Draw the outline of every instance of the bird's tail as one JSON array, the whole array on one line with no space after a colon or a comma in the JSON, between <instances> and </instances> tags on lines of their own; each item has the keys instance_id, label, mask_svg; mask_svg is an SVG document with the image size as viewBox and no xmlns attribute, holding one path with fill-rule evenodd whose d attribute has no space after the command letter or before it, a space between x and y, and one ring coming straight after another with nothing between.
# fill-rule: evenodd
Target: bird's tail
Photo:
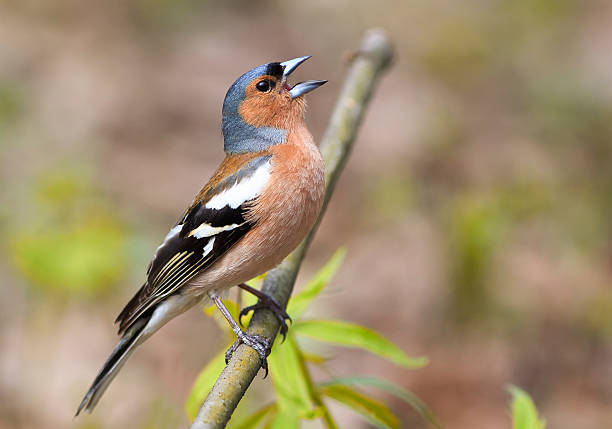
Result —
<instances>
[{"instance_id":1,"label":"bird's tail","mask_svg":"<svg viewBox=\"0 0 612 429\"><path fill-rule=\"evenodd\" d=\"M125 333L121 338L95 379L79 406L75 416L78 416L83 409L90 413L94 408L105 390L134 351L137 345L145 339L143 335L145 328L150 318L145 316L136 321Z\"/></svg>"}]
</instances>

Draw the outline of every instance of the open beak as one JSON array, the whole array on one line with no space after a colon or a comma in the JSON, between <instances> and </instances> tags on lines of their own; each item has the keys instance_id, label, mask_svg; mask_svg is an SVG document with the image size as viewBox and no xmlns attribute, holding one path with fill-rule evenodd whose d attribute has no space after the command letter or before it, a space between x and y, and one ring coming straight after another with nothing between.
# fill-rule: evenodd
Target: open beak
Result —
<instances>
[{"instance_id":1,"label":"open beak","mask_svg":"<svg viewBox=\"0 0 612 429\"><path fill-rule=\"evenodd\" d=\"M326 83L328 80L310 80L296 84L292 87L287 84L287 77L301 64L312 56L304 56L280 63L283 68L282 87L288 91L292 99L300 96L312 91Z\"/></svg>"}]
</instances>

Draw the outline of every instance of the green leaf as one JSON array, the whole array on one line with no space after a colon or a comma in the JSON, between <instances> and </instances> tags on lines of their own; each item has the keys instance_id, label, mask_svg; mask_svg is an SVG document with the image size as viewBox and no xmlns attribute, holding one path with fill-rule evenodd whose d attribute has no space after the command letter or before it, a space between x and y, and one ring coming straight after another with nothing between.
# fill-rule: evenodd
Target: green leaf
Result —
<instances>
[{"instance_id":1,"label":"green leaf","mask_svg":"<svg viewBox=\"0 0 612 429\"><path fill-rule=\"evenodd\" d=\"M259 288L262 286L263 282L264 281L267 274L267 272L251 279L246 282L249 286L257 288Z\"/></svg>"},{"instance_id":2,"label":"green leaf","mask_svg":"<svg viewBox=\"0 0 612 429\"><path fill-rule=\"evenodd\" d=\"M293 333L299 334L319 340L344 346L360 348L385 358L401 366L413 368L421 367L427 364L428 360L424 357L411 357L391 342L379 334L369 329L359 325L342 321L326 320L297 321L292 328Z\"/></svg>"},{"instance_id":3,"label":"green leaf","mask_svg":"<svg viewBox=\"0 0 612 429\"><path fill-rule=\"evenodd\" d=\"M274 411L276 407L276 403L271 403L261 408L245 418L238 422L234 423L233 419L229 421L228 429L253 429L257 427L264 419L266 417Z\"/></svg>"},{"instance_id":4,"label":"green leaf","mask_svg":"<svg viewBox=\"0 0 612 429\"><path fill-rule=\"evenodd\" d=\"M329 282L338 270L346 254L346 249L343 247L339 247L329 260L315 275L298 294L292 297L288 304L287 311L294 320L298 320L302 315L311 302Z\"/></svg>"},{"instance_id":5,"label":"green leaf","mask_svg":"<svg viewBox=\"0 0 612 429\"><path fill-rule=\"evenodd\" d=\"M236 319L238 315L239 311L237 303L229 299L222 299L223 304L224 304L232 316L232 317ZM226 319L217 311L217 307L214 304L211 299L208 306L202 309L205 314L210 317L215 317L218 313L226 323L223 327L225 327L227 323Z\"/></svg>"},{"instance_id":6,"label":"green leaf","mask_svg":"<svg viewBox=\"0 0 612 429\"><path fill-rule=\"evenodd\" d=\"M342 378L336 378L321 384L322 387L337 386L365 386L378 388L394 395L407 403L420 415L433 426L439 429L442 427L433 413L425 403L413 393L397 385L386 380L368 377L344 377Z\"/></svg>"},{"instance_id":7,"label":"green leaf","mask_svg":"<svg viewBox=\"0 0 612 429\"><path fill-rule=\"evenodd\" d=\"M69 295L93 296L100 292L109 291L124 273L127 259L125 234L119 222L112 214L93 215L81 224L73 224L55 228L51 223L44 227L21 231L15 234L11 242L12 258L15 265L34 286L52 292Z\"/></svg>"},{"instance_id":8,"label":"green leaf","mask_svg":"<svg viewBox=\"0 0 612 429\"><path fill-rule=\"evenodd\" d=\"M213 319L223 331L225 331L231 341L236 337L232 330L230 325L222 314L217 308L215 304L210 299L208 307L202 308L205 314ZM222 299L223 303L228 310L234 320L238 321L239 308L237 303L229 299Z\"/></svg>"},{"instance_id":9,"label":"green leaf","mask_svg":"<svg viewBox=\"0 0 612 429\"><path fill-rule=\"evenodd\" d=\"M225 353L223 350L211 360L199 374L193 386L185 405L186 412L191 420L195 418L201 405L212 388L219 375L225 367Z\"/></svg>"},{"instance_id":10,"label":"green leaf","mask_svg":"<svg viewBox=\"0 0 612 429\"><path fill-rule=\"evenodd\" d=\"M512 396L512 405L513 429L545 429L545 421L539 418L537 410L530 396L523 390L515 386L509 386L508 390Z\"/></svg>"},{"instance_id":11,"label":"green leaf","mask_svg":"<svg viewBox=\"0 0 612 429\"><path fill-rule=\"evenodd\" d=\"M302 351L302 355L304 360L307 362L312 363L316 365L322 365L326 363L328 359L320 355L312 353L306 353Z\"/></svg>"},{"instance_id":12,"label":"green leaf","mask_svg":"<svg viewBox=\"0 0 612 429\"><path fill-rule=\"evenodd\" d=\"M296 343L290 331L285 342L275 344L274 349L268 358L270 371L275 391L277 392L278 406L279 416L284 414L289 411L297 416L311 414L315 408L309 392L307 380L300 362L300 358ZM278 417L282 420L284 417Z\"/></svg>"},{"instance_id":13,"label":"green leaf","mask_svg":"<svg viewBox=\"0 0 612 429\"><path fill-rule=\"evenodd\" d=\"M399 423L397 417L382 403L355 391L345 386L337 385L324 386L320 389L320 393L341 403L347 406L365 418L369 422L379 428L399 428Z\"/></svg>"},{"instance_id":14,"label":"green leaf","mask_svg":"<svg viewBox=\"0 0 612 429\"><path fill-rule=\"evenodd\" d=\"M273 429L299 429L300 425L299 423L300 419L297 413L293 410L289 409L287 409L278 412L271 420L270 423L266 425L266 429L268 428Z\"/></svg>"},{"instance_id":15,"label":"green leaf","mask_svg":"<svg viewBox=\"0 0 612 429\"><path fill-rule=\"evenodd\" d=\"M239 298L239 303L241 309L254 305L258 302L258 298L254 295L247 291L239 288L240 293ZM262 284L265 277L265 272L264 274L254 278L248 281L247 284L252 287L259 289L261 289ZM250 311L243 317L241 321L244 327L248 327L254 312ZM240 310L237 308L236 321Z\"/></svg>"}]
</instances>

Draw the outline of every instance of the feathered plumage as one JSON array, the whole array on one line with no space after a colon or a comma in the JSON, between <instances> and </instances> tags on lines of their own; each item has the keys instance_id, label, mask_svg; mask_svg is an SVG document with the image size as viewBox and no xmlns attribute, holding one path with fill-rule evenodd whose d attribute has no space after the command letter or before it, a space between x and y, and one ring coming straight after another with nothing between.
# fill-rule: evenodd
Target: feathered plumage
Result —
<instances>
[{"instance_id":1,"label":"feathered plumage","mask_svg":"<svg viewBox=\"0 0 612 429\"><path fill-rule=\"evenodd\" d=\"M226 158L157 248L147 270L145 282L117 317L121 339L103 366L78 408L77 415L84 409L91 412L112 380L136 347L171 319L182 313L208 296L221 307L217 292L242 283L274 267L299 244L315 221L323 202L324 180L323 161L303 120L305 105L302 95L321 85L325 81L310 81L290 87L286 82L287 75L309 57L302 57L282 63L270 63L253 69L236 80L227 93L223 108L223 129ZM228 319L240 341L245 341L257 350L265 364L265 348L256 337L247 337L233 320Z\"/></svg>"},{"instance_id":2,"label":"feathered plumage","mask_svg":"<svg viewBox=\"0 0 612 429\"><path fill-rule=\"evenodd\" d=\"M146 282L121 312L115 322L119 324L119 333L123 332L142 315L160 301L176 292L179 288L215 262L256 224L256 219L246 220L247 209L257 198L269 180L271 155L264 155L253 158L241 157L244 163L238 170L227 176L216 175L203 189L183 216L170 231L163 242L158 248L148 268ZM233 158L224 162L237 165ZM223 164L220 170L224 171Z\"/></svg>"}]
</instances>

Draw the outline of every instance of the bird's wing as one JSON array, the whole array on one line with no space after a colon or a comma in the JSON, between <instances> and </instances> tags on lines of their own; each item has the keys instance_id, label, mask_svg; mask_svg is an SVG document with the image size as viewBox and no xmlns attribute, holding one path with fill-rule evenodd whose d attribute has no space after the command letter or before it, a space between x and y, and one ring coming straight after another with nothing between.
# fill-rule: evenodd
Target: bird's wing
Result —
<instances>
[{"instance_id":1,"label":"bird's wing","mask_svg":"<svg viewBox=\"0 0 612 429\"><path fill-rule=\"evenodd\" d=\"M256 221L246 218L247 211L266 186L270 176L271 162L271 155L251 156L237 160L225 161L211 180L196 197L194 202L168 234L162 244L158 247L148 268L146 282L120 313L116 320L120 324L119 333L124 332L144 313L154 308L157 303L176 292L185 284L203 270L210 266L235 244L255 225ZM244 164L236 171L236 162ZM233 174L224 174L229 169Z\"/></svg>"}]
</instances>

